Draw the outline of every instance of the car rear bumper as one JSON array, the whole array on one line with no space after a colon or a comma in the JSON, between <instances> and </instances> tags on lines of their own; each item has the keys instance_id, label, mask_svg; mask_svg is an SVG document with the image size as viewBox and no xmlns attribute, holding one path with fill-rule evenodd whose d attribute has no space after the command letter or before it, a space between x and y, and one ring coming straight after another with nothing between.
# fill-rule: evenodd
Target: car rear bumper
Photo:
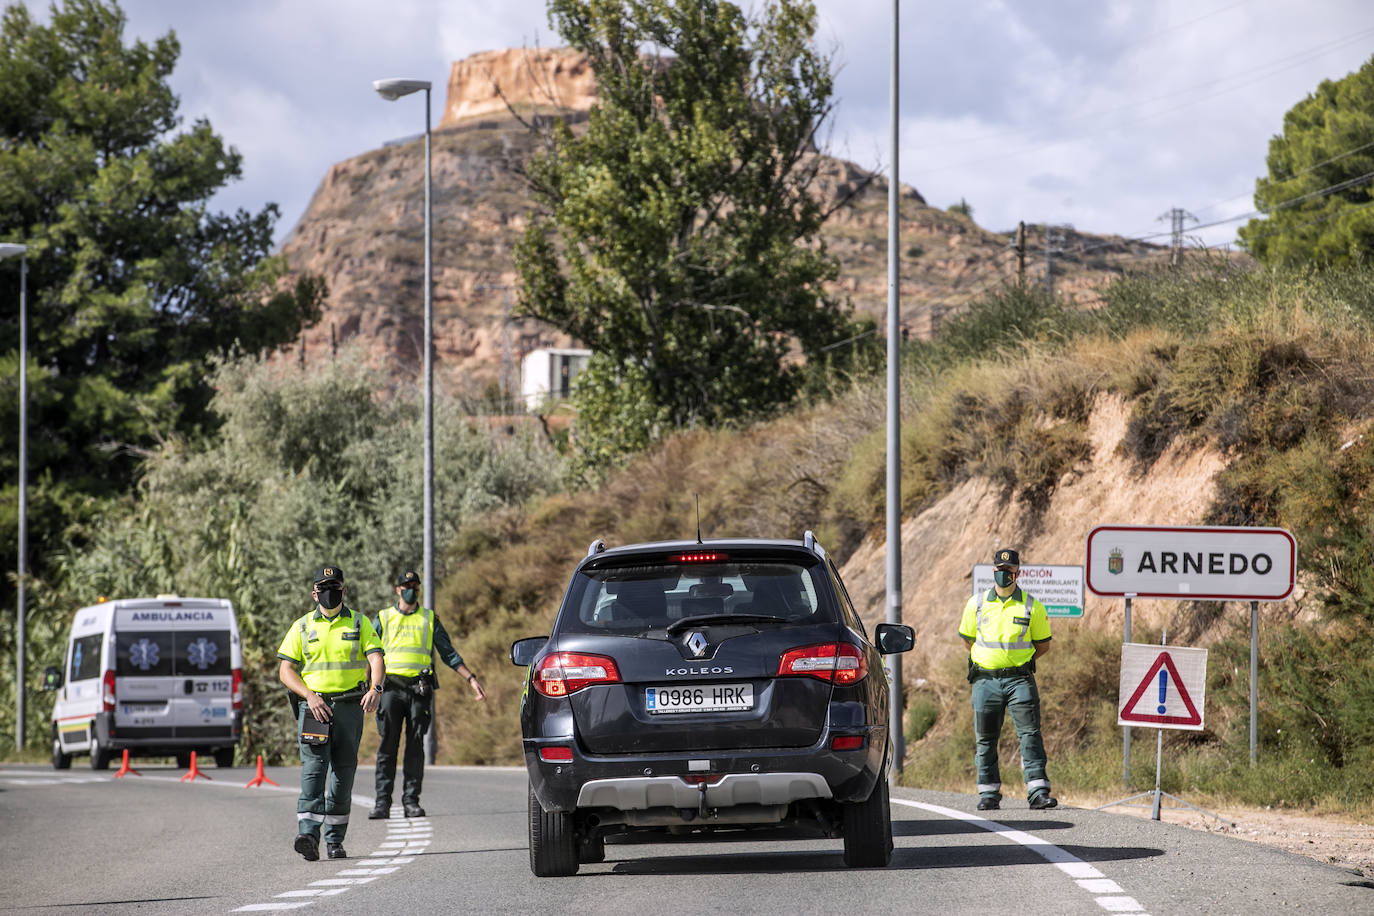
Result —
<instances>
[{"instance_id":1,"label":"car rear bumper","mask_svg":"<svg viewBox=\"0 0 1374 916\"><path fill-rule=\"evenodd\" d=\"M581 785L576 804L578 808L608 807L623 811L648 809L658 807L697 808L703 805L714 808L744 805L783 805L806 798L832 798L830 787L818 773L764 773L726 774L713 784L692 785L675 776L653 777L627 777L593 780Z\"/></svg>"},{"instance_id":2,"label":"car rear bumper","mask_svg":"<svg viewBox=\"0 0 1374 916\"><path fill-rule=\"evenodd\" d=\"M863 747L838 752L829 747L834 732L826 728L816 746L793 749L740 749L694 753L601 756L585 754L573 738L526 739L524 745L527 767L535 795L546 812L598 808L626 811L669 808L682 809L783 806L809 798L848 802L866 800L883 771L887 740L886 726L847 728L842 734L865 736ZM550 747L571 748L572 761L547 762L539 758L540 749ZM706 778L705 795L695 780Z\"/></svg>"}]
</instances>

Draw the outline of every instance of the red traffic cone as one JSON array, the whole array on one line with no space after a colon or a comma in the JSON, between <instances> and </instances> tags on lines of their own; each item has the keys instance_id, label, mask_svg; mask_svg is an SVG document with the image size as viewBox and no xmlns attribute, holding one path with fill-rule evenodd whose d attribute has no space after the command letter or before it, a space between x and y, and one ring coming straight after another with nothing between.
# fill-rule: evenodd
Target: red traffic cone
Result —
<instances>
[{"instance_id":1,"label":"red traffic cone","mask_svg":"<svg viewBox=\"0 0 1374 916\"><path fill-rule=\"evenodd\" d=\"M257 757L257 768L255 777L248 782L244 787L247 788L258 786L265 782L274 786L279 785L264 774L263 758L260 753Z\"/></svg>"},{"instance_id":2,"label":"red traffic cone","mask_svg":"<svg viewBox=\"0 0 1374 916\"><path fill-rule=\"evenodd\" d=\"M129 765L129 751L126 747L123 751L121 768L115 773L113 778L121 778L131 773L136 776L141 776L141 773Z\"/></svg>"},{"instance_id":3,"label":"red traffic cone","mask_svg":"<svg viewBox=\"0 0 1374 916\"><path fill-rule=\"evenodd\" d=\"M199 771L197 760L197 752L192 750L190 758L190 767L188 772L182 776L180 781L193 781L197 778L212 779L209 776Z\"/></svg>"}]
</instances>

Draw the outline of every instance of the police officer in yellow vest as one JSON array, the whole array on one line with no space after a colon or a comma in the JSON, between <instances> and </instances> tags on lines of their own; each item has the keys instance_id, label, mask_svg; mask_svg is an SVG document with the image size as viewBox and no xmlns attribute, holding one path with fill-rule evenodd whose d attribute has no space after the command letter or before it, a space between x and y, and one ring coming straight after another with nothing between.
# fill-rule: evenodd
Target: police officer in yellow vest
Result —
<instances>
[{"instance_id":1,"label":"police officer in yellow vest","mask_svg":"<svg viewBox=\"0 0 1374 916\"><path fill-rule=\"evenodd\" d=\"M315 570L312 597L317 607L291 624L279 649L279 680L291 691L306 702L299 704L297 725L303 735L308 715L329 723L329 735L323 743L308 743L303 736L299 747L302 761L301 792L298 801L298 832L293 849L308 861L318 860L321 832L331 860L348 857L342 844L348 827L352 788L365 713L378 709L384 673L381 642L369 618L344 606L343 570L327 565Z\"/></svg>"},{"instance_id":2,"label":"police officer in yellow vest","mask_svg":"<svg viewBox=\"0 0 1374 916\"><path fill-rule=\"evenodd\" d=\"M468 669L432 609L419 607L420 576L413 570L405 570L396 581L397 604L377 613L377 627L385 652L385 687L376 719L381 739L376 760L376 796L370 819L389 818L395 779L396 757L402 731L405 735L402 800L405 817L425 817L419 802L422 785L424 761L423 739L432 716L433 654L437 649L440 659L464 677L480 702L486 695L476 676Z\"/></svg>"},{"instance_id":3,"label":"police officer in yellow vest","mask_svg":"<svg viewBox=\"0 0 1374 916\"><path fill-rule=\"evenodd\" d=\"M1054 808L1058 801L1051 796L1040 723L1040 700L1034 675L1036 659L1048 651L1051 634L1045 605L1018 587L1019 555L1014 549L998 549L994 555L994 589L971 596L964 608L958 633L970 648L969 669L976 740L975 761L979 796L978 810L998 810L1002 796L997 746L1005 715L1009 710L1020 744L1023 772L1031 809Z\"/></svg>"}]
</instances>

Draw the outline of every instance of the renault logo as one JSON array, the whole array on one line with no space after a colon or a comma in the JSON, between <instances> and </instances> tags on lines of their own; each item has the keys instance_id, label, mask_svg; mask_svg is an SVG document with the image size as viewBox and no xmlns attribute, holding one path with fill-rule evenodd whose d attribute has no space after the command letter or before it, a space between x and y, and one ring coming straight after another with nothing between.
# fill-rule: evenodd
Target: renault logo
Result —
<instances>
[{"instance_id":1,"label":"renault logo","mask_svg":"<svg viewBox=\"0 0 1374 916\"><path fill-rule=\"evenodd\" d=\"M699 631L695 631L689 635L685 644L691 651L694 657L700 658L704 655L708 647L708 642L704 635Z\"/></svg>"}]
</instances>

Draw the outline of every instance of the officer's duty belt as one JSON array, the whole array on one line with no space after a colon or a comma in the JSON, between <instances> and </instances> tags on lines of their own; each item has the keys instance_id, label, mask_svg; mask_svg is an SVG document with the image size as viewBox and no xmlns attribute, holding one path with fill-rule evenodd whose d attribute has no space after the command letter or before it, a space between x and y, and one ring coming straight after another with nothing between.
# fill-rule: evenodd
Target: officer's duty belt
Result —
<instances>
[{"instance_id":1,"label":"officer's duty belt","mask_svg":"<svg viewBox=\"0 0 1374 916\"><path fill-rule=\"evenodd\" d=\"M345 691L331 693L315 691L321 698L331 702L338 700L354 699L362 697L365 692L365 688L360 685Z\"/></svg>"},{"instance_id":2,"label":"officer's duty belt","mask_svg":"<svg viewBox=\"0 0 1374 916\"><path fill-rule=\"evenodd\" d=\"M1028 676L1033 675L1035 671L1035 667L1033 661L1020 666L996 669L989 669L974 665L974 678L984 677L991 678L1004 678Z\"/></svg>"}]
</instances>

